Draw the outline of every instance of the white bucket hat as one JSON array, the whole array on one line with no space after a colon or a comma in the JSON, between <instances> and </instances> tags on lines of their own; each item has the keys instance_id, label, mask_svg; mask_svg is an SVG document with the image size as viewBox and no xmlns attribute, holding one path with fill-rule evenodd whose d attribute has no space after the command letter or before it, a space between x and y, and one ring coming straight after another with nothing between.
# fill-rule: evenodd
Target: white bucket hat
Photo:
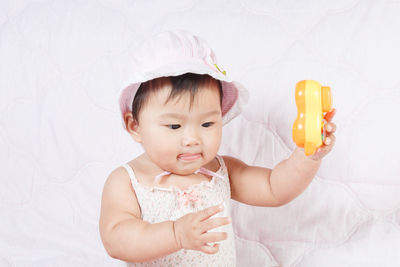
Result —
<instances>
[{"instance_id":1,"label":"white bucket hat","mask_svg":"<svg viewBox=\"0 0 400 267\"><path fill-rule=\"evenodd\" d=\"M121 93L119 99L121 113L124 127L125 125L123 116L127 112L132 110L132 103L135 95L141 83L157 78L161 77L182 75L186 73L207 74L220 81L222 86L223 95L222 104L222 110L223 124L227 123L241 112L243 105L248 101L248 92L241 84L232 81L227 77L227 73L218 66L215 54L204 40L185 31L172 31L159 34L147 40L136 49L133 58L133 72L127 84L129 84Z\"/></svg>"}]
</instances>

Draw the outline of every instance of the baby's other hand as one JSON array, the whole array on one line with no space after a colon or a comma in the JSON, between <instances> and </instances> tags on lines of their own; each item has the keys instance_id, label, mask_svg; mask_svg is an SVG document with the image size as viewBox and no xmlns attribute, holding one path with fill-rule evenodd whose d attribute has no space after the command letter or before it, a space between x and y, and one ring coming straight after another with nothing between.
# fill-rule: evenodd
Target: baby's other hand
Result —
<instances>
[{"instance_id":1,"label":"baby's other hand","mask_svg":"<svg viewBox=\"0 0 400 267\"><path fill-rule=\"evenodd\" d=\"M332 119L336 113L336 109L331 109L333 110L325 114L324 119L326 122L324 125L324 129L325 137L324 135L323 145L317 149L317 150L313 155L309 156L308 157L314 160L320 160L330 152L335 144L336 138L334 134L336 130L336 124L332 122Z\"/></svg>"},{"instance_id":2,"label":"baby's other hand","mask_svg":"<svg viewBox=\"0 0 400 267\"><path fill-rule=\"evenodd\" d=\"M223 205L213 206L197 212L195 213L190 213L183 216L174 222L174 232L177 243L180 248L198 250L208 254L216 254L219 250L219 244L210 245L207 243L212 243L228 239L227 238L227 232L208 232L209 230L231 223L231 219L228 217L209 218L223 210Z\"/></svg>"}]
</instances>

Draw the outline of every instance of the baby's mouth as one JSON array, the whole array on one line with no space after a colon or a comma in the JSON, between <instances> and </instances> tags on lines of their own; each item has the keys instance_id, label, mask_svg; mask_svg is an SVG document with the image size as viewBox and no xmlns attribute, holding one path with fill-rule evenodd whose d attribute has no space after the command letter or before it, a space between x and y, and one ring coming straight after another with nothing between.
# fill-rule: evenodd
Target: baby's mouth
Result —
<instances>
[{"instance_id":1,"label":"baby's mouth","mask_svg":"<svg viewBox=\"0 0 400 267\"><path fill-rule=\"evenodd\" d=\"M190 161L194 161L200 158L201 157L201 153L182 153L184 154L179 154L177 158L180 160L190 162Z\"/></svg>"}]
</instances>

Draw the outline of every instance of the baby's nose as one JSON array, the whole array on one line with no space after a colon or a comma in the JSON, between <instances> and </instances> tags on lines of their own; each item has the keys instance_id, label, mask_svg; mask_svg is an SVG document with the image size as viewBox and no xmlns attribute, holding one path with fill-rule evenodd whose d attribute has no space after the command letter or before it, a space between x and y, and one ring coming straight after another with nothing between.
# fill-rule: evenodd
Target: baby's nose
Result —
<instances>
[{"instance_id":1,"label":"baby's nose","mask_svg":"<svg viewBox=\"0 0 400 267\"><path fill-rule=\"evenodd\" d=\"M200 143L200 139L196 132L194 131L186 132L182 138L182 145L185 146L190 146L199 145Z\"/></svg>"}]
</instances>

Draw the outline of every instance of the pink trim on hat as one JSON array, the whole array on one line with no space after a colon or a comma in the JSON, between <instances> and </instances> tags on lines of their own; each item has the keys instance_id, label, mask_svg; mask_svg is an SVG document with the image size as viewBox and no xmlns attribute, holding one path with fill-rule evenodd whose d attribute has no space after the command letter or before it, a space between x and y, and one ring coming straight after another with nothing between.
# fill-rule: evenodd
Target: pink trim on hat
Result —
<instances>
[{"instance_id":1,"label":"pink trim on hat","mask_svg":"<svg viewBox=\"0 0 400 267\"><path fill-rule=\"evenodd\" d=\"M222 89L223 93L222 106L222 117L229 112L236 102L238 98L238 92L235 86L231 83L221 81ZM131 106L135 95L141 83L137 83L129 86L122 91L120 98L120 109L122 115L129 111L133 111L132 110Z\"/></svg>"},{"instance_id":2,"label":"pink trim on hat","mask_svg":"<svg viewBox=\"0 0 400 267\"><path fill-rule=\"evenodd\" d=\"M237 88L231 83L221 81L223 94L222 105L222 116L225 116L232 108L235 104L237 102L239 93L238 92Z\"/></svg>"}]
</instances>

